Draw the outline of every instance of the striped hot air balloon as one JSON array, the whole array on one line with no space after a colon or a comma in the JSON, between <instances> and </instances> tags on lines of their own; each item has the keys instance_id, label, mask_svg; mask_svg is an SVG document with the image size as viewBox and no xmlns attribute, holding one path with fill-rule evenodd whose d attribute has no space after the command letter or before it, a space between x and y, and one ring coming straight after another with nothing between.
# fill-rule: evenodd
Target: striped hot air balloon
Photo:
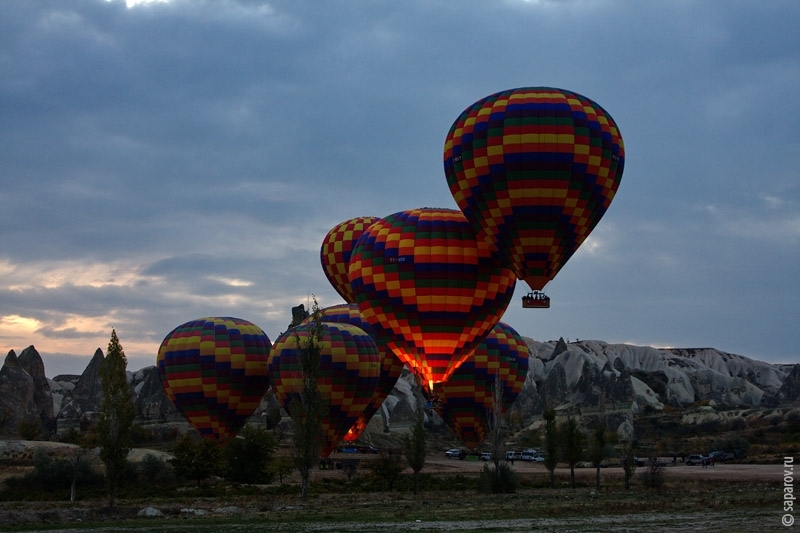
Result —
<instances>
[{"instance_id":1,"label":"striped hot air balloon","mask_svg":"<svg viewBox=\"0 0 800 533\"><path fill-rule=\"evenodd\" d=\"M608 208L620 184L625 160L624 144L617 125L609 114L595 102L577 93L556 88L534 87L507 90L485 97L466 108L451 126L444 145L444 169L449 187L456 202L477 231L484 232L488 240L496 246L518 278L524 280L533 291L539 291L555 276L592 231Z\"/></svg>"},{"instance_id":2,"label":"striped hot air balloon","mask_svg":"<svg viewBox=\"0 0 800 533\"><path fill-rule=\"evenodd\" d=\"M353 247L360 236L372 223L376 222L380 218L368 216L361 216L344 221L336 225L326 234L321 247L320 256L323 272L333 287L347 303L354 303L355 299L350 284L348 273L348 267Z\"/></svg>"},{"instance_id":3,"label":"striped hot air balloon","mask_svg":"<svg viewBox=\"0 0 800 533\"><path fill-rule=\"evenodd\" d=\"M359 328L351 324L319 322L319 333L316 342L319 348L319 362L313 369L316 373L318 392L328 407L322 423L325 440L321 456L326 457L331 453L370 403L378 382L381 364L377 346L370 336ZM316 324L310 323L299 326L284 333L276 341L269 357L269 376L276 397L286 411L291 413L293 401L300 401L304 378L301 358L305 356L309 340L315 336Z\"/></svg>"},{"instance_id":4,"label":"striped hot air balloon","mask_svg":"<svg viewBox=\"0 0 800 533\"><path fill-rule=\"evenodd\" d=\"M522 390L528 371L529 351L525 342L513 328L502 322L497 324L485 339L447 381L436 385L434 391L439 401L438 412L444 421L469 449L473 449L486 440L493 423L492 418L506 413ZM494 393L498 386L500 392L497 399Z\"/></svg>"},{"instance_id":5,"label":"striped hot air balloon","mask_svg":"<svg viewBox=\"0 0 800 533\"><path fill-rule=\"evenodd\" d=\"M373 338L378 349L380 360L380 373L375 391L370 402L344 436L343 440L350 442L356 441L366 428L373 415L377 413L386 398L391 392L402 373L404 365L387 346L388 339L384 337L377 337L374 329L364 318L356 304L341 304L321 309L319 318L322 322L351 324L358 327ZM305 322L311 322L311 317Z\"/></svg>"},{"instance_id":6,"label":"striped hot air balloon","mask_svg":"<svg viewBox=\"0 0 800 533\"><path fill-rule=\"evenodd\" d=\"M421 384L428 390L436 383L445 381L501 318L512 296L516 280L510 269L504 267L485 241L479 238L462 213L451 209L422 208L398 212L375 222L360 237L351 255L349 275L357 303L364 317L375 328L377 336L386 336L390 347L401 361L414 371Z\"/></svg>"},{"instance_id":7,"label":"striped hot air balloon","mask_svg":"<svg viewBox=\"0 0 800 533\"><path fill-rule=\"evenodd\" d=\"M162 341L157 358L157 370L167 396L195 429L204 437L212 439L226 439L234 437L257 407L268 389L267 361L271 346L268 336L257 326L245 320L229 317L209 317L190 321L175 328Z\"/></svg>"}]
</instances>

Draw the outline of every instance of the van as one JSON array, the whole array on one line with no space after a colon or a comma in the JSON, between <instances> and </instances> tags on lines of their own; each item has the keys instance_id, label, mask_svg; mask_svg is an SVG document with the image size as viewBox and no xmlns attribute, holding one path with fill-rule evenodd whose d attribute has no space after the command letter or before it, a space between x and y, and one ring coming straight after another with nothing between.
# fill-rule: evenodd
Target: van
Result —
<instances>
[{"instance_id":1,"label":"van","mask_svg":"<svg viewBox=\"0 0 800 533\"><path fill-rule=\"evenodd\" d=\"M534 461L535 459L536 454L536 450L532 449L525 449L527 450L523 450L520 456L520 459L524 461Z\"/></svg>"}]
</instances>

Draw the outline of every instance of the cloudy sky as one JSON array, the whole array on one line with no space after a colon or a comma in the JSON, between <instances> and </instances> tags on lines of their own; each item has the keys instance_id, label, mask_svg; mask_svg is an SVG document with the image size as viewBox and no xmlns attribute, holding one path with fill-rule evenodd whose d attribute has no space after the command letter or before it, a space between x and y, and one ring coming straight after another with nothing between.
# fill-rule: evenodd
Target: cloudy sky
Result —
<instances>
[{"instance_id":1,"label":"cloudy sky","mask_svg":"<svg viewBox=\"0 0 800 533\"><path fill-rule=\"evenodd\" d=\"M609 0L342 0L334 2L291 0L181 0L146 2L115 0L3 0L0 4L0 348L4 353L34 345L44 358L47 375L81 372L96 349L106 349L113 326L134 370L154 363L160 341L176 325L202 316L233 315L259 324L273 341L291 320L291 308L315 295L322 307L342 301L323 275L318 253L324 235L336 223L360 215L380 216L422 206L456 208L444 176L441 153L448 128L465 107L494 91L523 86L554 86L579 92L599 102L618 122L625 142L627 163L617 197L591 236L547 288L553 302L550 310L521 310L522 282L504 319L522 334L540 340L581 338L655 346L711 347L772 362L800 362L798 330L800 319L800 133L800 3L793 0L716 2Z\"/></svg>"}]
</instances>

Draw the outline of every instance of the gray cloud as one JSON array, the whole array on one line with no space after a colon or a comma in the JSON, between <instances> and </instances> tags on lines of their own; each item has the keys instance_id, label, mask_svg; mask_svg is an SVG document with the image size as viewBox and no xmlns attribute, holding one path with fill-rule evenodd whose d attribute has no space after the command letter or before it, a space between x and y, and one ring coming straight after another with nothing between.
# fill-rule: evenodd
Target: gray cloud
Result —
<instances>
[{"instance_id":1,"label":"gray cloud","mask_svg":"<svg viewBox=\"0 0 800 533\"><path fill-rule=\"evenodd\" d=\"M591 238L549 286L554 308L542 313L523 312L515 299L504 320L526 335L544 339L563 337L684 346L708 345L769 360L797 361L792 318L798 316L800 193L796 173L800 150L793 130L800 113L800 41L793 26L800 8L794 2L666 3L563 1L336 3L172 0L128 7L120 0L7 1L0 4L0 293L0 339L17 351L32 342L43 352L87 361L97 346L104 348L114 326L131 360L147 361L165 334L180 323L213 313L240 316L261 325L273 339L290 322L289 308L316 295L324 306L340 301L319 268L319 246L329 227L358 215L380 216L416 206L455 207L442 172L442 146L451 123L468 104L492 92L525 84L570 88L596 100L617 119L626 142L626 170L616 199Z\"/></svg>"}]
</instances>

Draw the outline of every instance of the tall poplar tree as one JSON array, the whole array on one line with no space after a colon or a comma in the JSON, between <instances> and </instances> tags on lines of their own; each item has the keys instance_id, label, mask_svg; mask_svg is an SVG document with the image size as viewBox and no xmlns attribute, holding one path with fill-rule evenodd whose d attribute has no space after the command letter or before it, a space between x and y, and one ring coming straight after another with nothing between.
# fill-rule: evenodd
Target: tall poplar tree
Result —
<instances>
[{"instance_id":1,"label":"tall poplar tree","mask_svg":"<svg viewBox=\"0 0 800 533\"><path fill-rule=\"evenodd\" d=\"M416 420L413 426L410 434L403 435L403 446L406 459L413 472L413 476L414 494L417 495L419 491L419 476L420 472L424 467L426 459L426 437L424 425L425 415L425 404L423 400L421 385L418 379L414 379L414 395L417 401L416 415Z\"/></svg>"},{"instance_id":2,"label":"tall poplar tree","mask_svg":"<svg viewBox=\"0 0 800 533\"><path fill-rule=\"evenodd\" d=\"M420 472L424 467L426 459L426 438L424 424L424 410L418 407L416 421L412 427L411 433L403 436L404 450L407 461L413 472L413 491L416 496L419 491L419 476Z\"/></svg>"},{"instance_id":3,"label":"tall poplar tree","mask_svg":"<svg viewBox=\"0 0 800 533\"><path fill-rule=\"evenodd\" d=\"M570 478L571 486L574 490L576 486L574 469L576 464L581 460L583 452L584 436L580 429L576 420L569 416L567 421L563 423L560 430L560 434L562 442L562 448L564 459L568 462L570 469Z\"/></svg>"},{"instance_id":4,"label":"tall poplar tree","mask_svg":"<svg viewBox=\"0 0 800 533\"><path fill-rule=\"evenodd\" d=\"M107 484L109 507L114 506L120 480L126 465L128 454L131 448L131 430L135 414L132 392L126 378L127 359L113 328L106 356L99 369L103 397L98 418L97 433L100 451L100 458L105 466L105 475Z\"/></svg>"},{"instance_id":5,"label":"tall poplar tree","mask_svg":"<svg viewBox=\"0 0 800 533\"><path fill-rule=\"evenodd\" d=\"M625 490L630 490L630 481L636 469L636 459L634 455L634 445L632 441L627 441L621 446L622 458L621 464L622 464L624 475L624 482Z\"/></svg>"},{"instance_id":6,"label":"tall poplar tree","mask_svg":"<svg viewBox=\"0 0 800 533\"><path fill-rule=\"evenodd\" d=\"M600 476L600 470L602 462L608 455L607 445L608 443L608 437L606 434L607 425L604 419L595 428L592 434L589 451L591 461L596 470L596 490L600 491L601 487Z\"/></svg>"},{"instance_id":7,"label":"tall poplar tree","mask_svg":"<svg viewBox=\"0 0 800 533\"><path fill-rule=\"evenodd\" d=\"M559 441L558 430L555 418L555 410L546 405L543 412L543 417L545 421L545 441L544 464L550 475L550 484L552 489L555 485L555 479L554 472L559 460Z\"/></svg>"},{"instance_id":8,"label":"tall poplar tree","mask_svg":"<svg viewBox=\"0 0 800 533\"><path fill-rule=\"evenodd\" d=\"M288 412L294 423L293 439L295 446L295 464L301 476L301 498L306 499L308 494L310 474L314 465L318 463L324 444L325 435L321 425L328 412L328 405L320 393L318 385L319 368L321 360L321 346L324 329L321 320L321 312L315 297L313 300L311 330L304 343L297 339L297 351L302 380L301 389L296 397L290 402Z\"/></svg>"},{"instance_id":9,"label":"tall poplar tree","mask_svg":"<svg viewBox=\"0 0 800 533\"><path fill-rule=\"evenodd\" d=\"M495 377L494 383L491 392L492 408L486 411L487 421L487 427L489 431L488 439L490 443L492 451L492 457L494 465L494 476L495 482L499 483L501 474L500 468L502 437L502 428L501 424L503 395L503 389L499 373Z\"/></svg>"}]
</instances>

